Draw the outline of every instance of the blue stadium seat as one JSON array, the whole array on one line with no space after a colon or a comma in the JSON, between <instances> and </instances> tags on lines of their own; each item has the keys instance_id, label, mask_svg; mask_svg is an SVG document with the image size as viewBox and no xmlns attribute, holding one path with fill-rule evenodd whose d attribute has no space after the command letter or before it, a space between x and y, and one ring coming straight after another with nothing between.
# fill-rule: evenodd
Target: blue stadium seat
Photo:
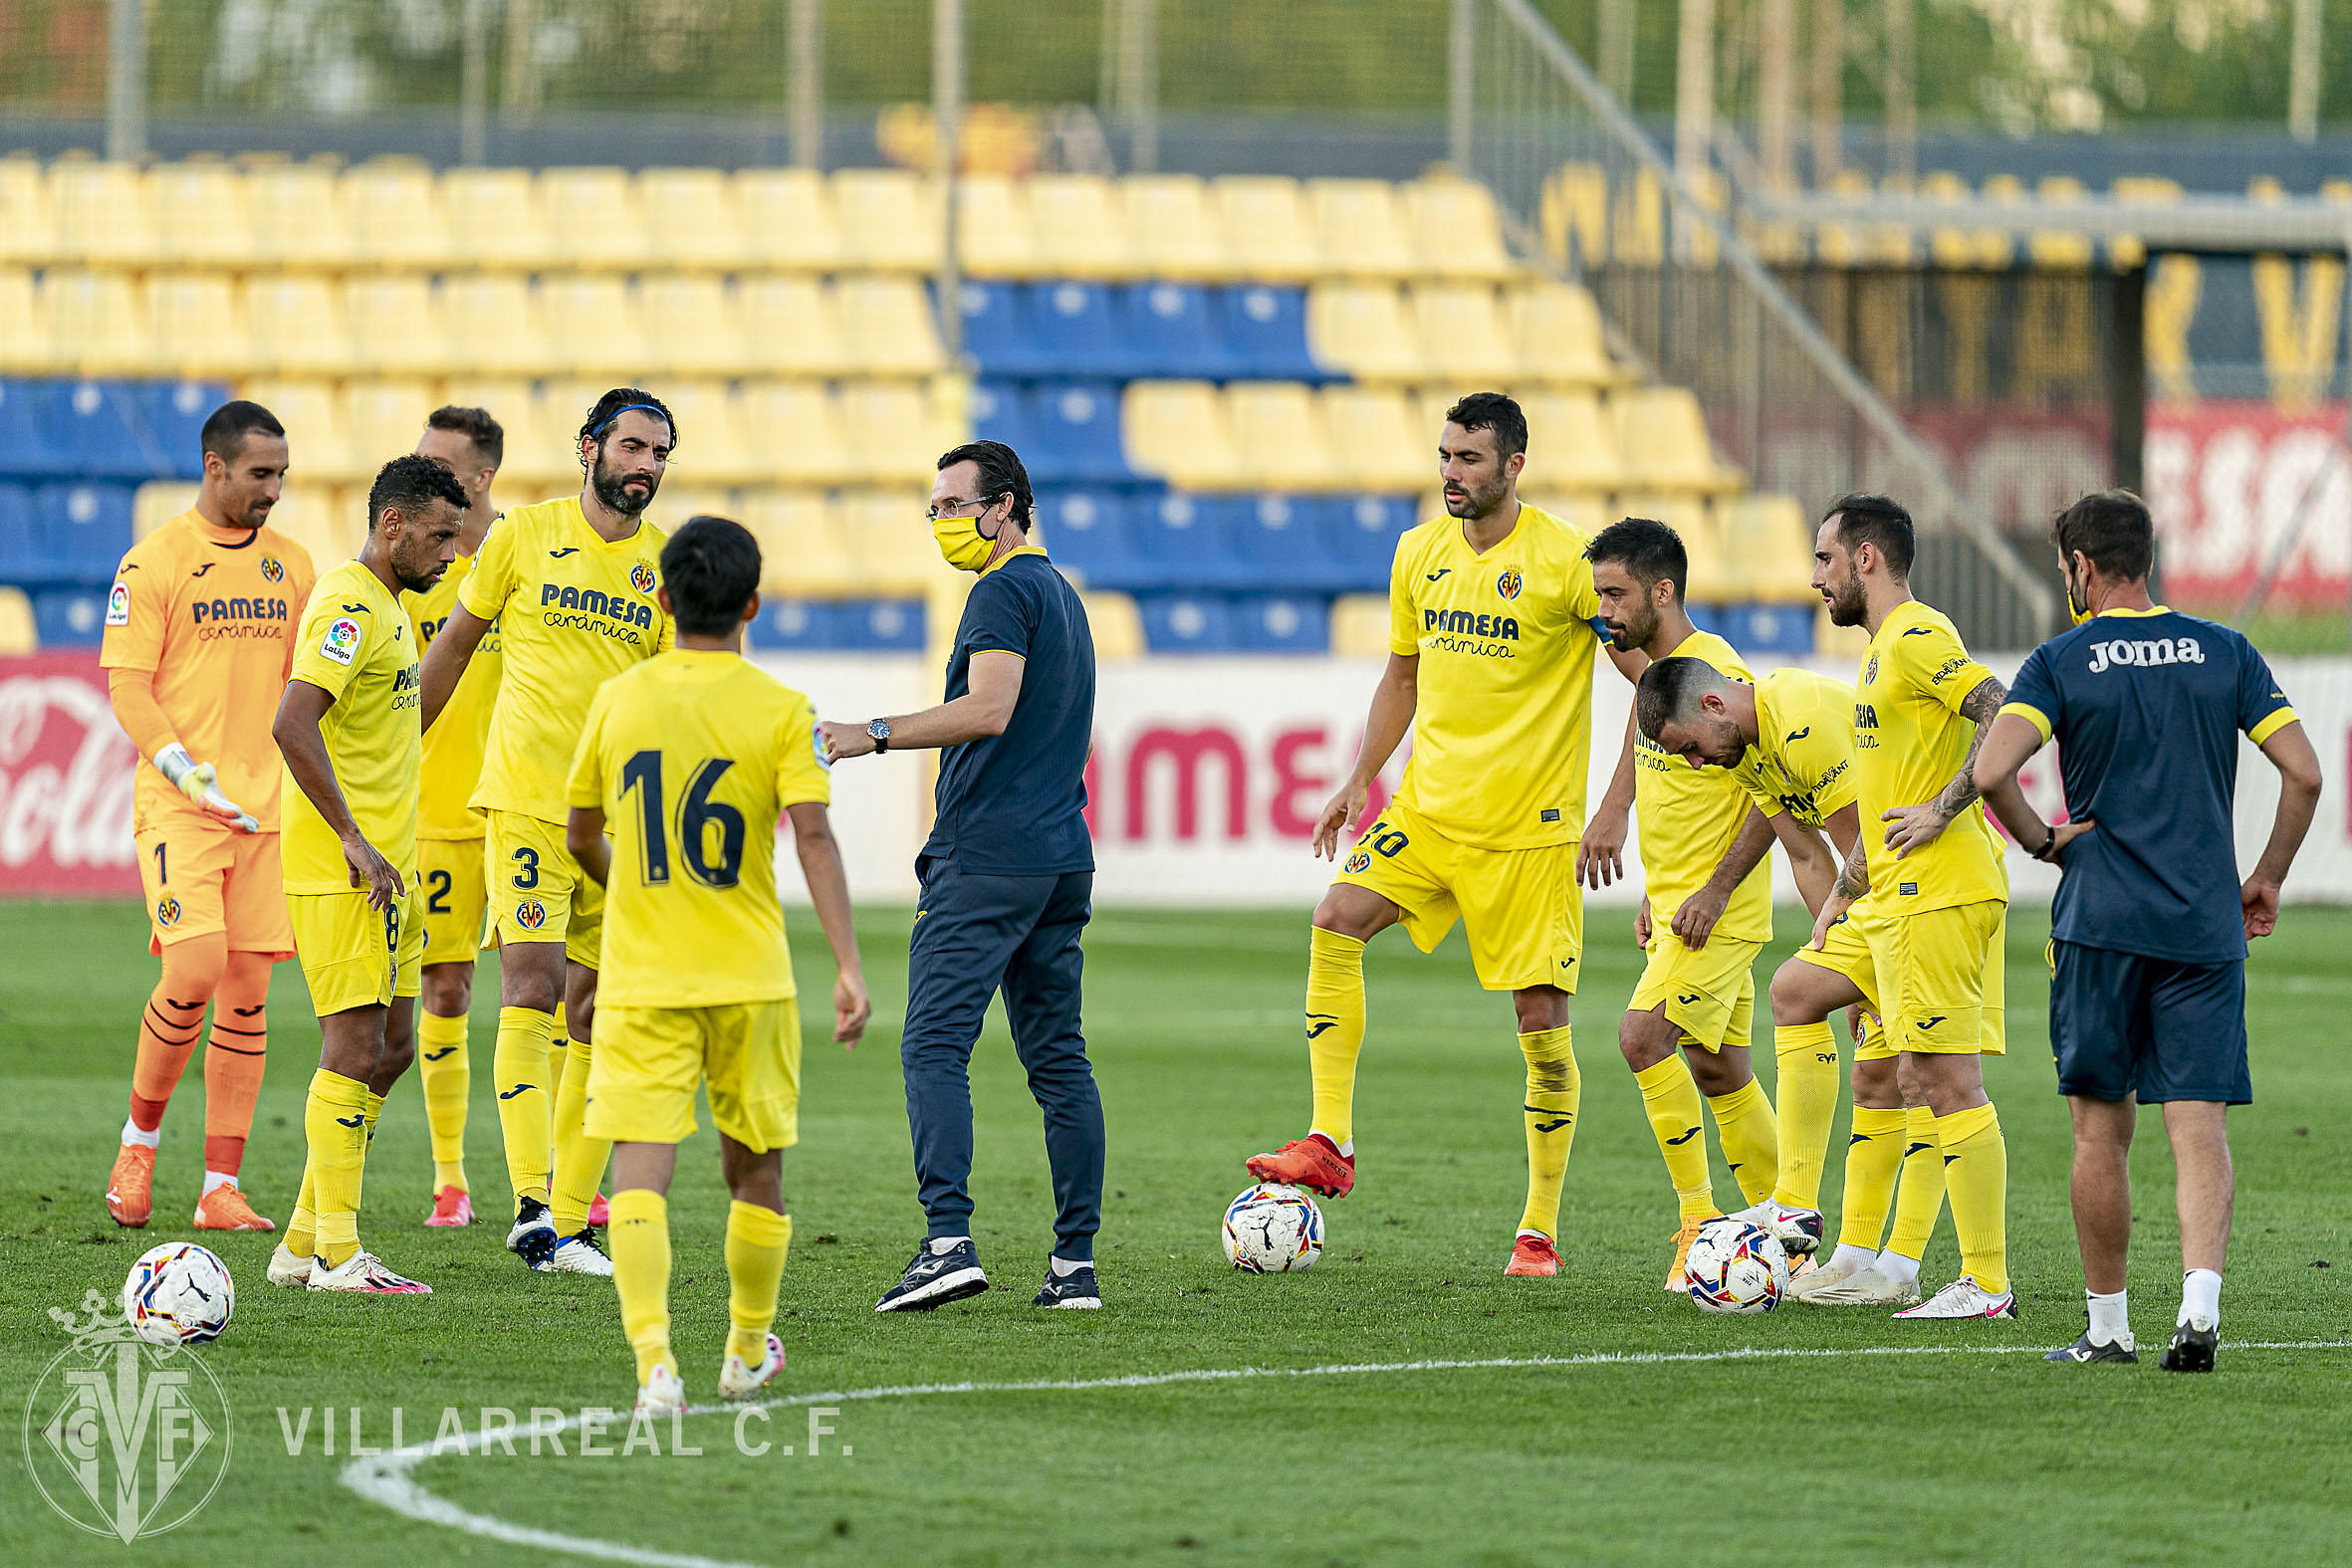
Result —
<instances>
[{"instance_id":1,"label":"blue stadium seat","mask_svg":"<svg viewBox=\"0 0 2352 1568\"><path fill-rule=\"evenodd\" d=\"M1001 440L1026 456L1034 450L1022 388L1007 380L982 379L974 382L968 406L976 439Z\"/></svg>"},{"instance_id":2,"label":"blue stadium seat","mask_svg":"<svg viewBox=\"0 0 2352 1568\"><path fill-rule=\"evenodd\" d=\"M46 590L33 596L39 643L43 647L95 647L101 643L108 587L80 585Z\"/></svg>"},{"instance_id":3,"label":"blue stadium seat","mask_svg":"<svg viewBox=\"0 0 2352 1568\"><path fill-rule=\"evenodd\" d=\"M1223 336L1235 362L1234 375L1243 377L1321 382L1338 378L1314 359L1307 345L1304 291L1297 288L1247 286L1222 291Z\"/></svg>"},{"instance_id":4,"label":"blue stadium seat","mask_svg":"<svg viewBox=\"0 0 2352 1568\"><path fill-rule=\"evenodd\" d=\"M146 430L138 403L138 388L130 382L93 381L54 383L47 401L47 472L80 478L137 480L176 477L177 469Z\"/></svg>"},{"instance_id":5,"label":"blue stadium seat","mask_svg":"<svg viewBox=\"0 0 2352 1568\"><path fill-rule=\"evenodd\" d=\"M858 651L922 651L926 644L926 620L923 602L918 599L881 598L843 602L835 607L836 647Z\"/></svg>"},{"instance_id":6,"label":"blue stadium seat","mask_svg":"<svg viewBox=\"0 0 2352 1568\"><path fill-rule=\"evenodd\" d=\"M1322 654L1329 652L1329 604L1327 599L1311 595L1237 595L1231 606L1232 625L1240 647L1256 652Z\"/></svg>"},{"instance_id":7,"label":"blue stadium seat","mask_svg":"<svg viewBox=\"0 0 2352 1568\"><path fill-rule=\"evenodd\" d=\"M1238 556L1253 566L1252 583L1263 587L1311 591L1335 586L1339 562L1326 551L1324 517L1331 504L1324 498L1267 493L1248 499L1239 519Z\"/></svg>"},{"instance_id":8,"label":"blue stadium seat","mask_svg":"<svg viewBox=\"0 0 2352 1568\"><path fill-rule=\"evenodd\" d=\"M1327 558L1333 564L1331 586L1340 591L1378 592L1386 589L1397 540L1415 524L1415 502L1410 496L1364 495L1331 500L1319 516Z\"/></svg>"},{"instance_id":9,"label":"blue stadium seat","mask_svg":"<svg viewBox=\"0 0 2352 1568\"><path fill-rule=\"evenodd\" d=\"M45 546L50 579L87 580L111 578L132 542L134 486L97 483L45 484L34 493L35 532Z\"/></svg>"},{"instance_id":10,"label":"blue stadium seat","mask_svg":"<svg viewBox=\"0 0 2352 1568\"><path fill-rule=\"evenodd\" d=\"M1753 656L1806 656L1812 652L1817 615L1810 604L1735 604L1716 607L1714 629L1742 653Z\"/></svg>"},{"instance_id":11,"label":"blue stadium seat","mask_svg":"<svg viewBox=\"0 0 2352 1568\"><path fill-rule=\"evenodd\" d=\"M1167 493L1138 508L1135 528L1137 556L1149 566L1148 579L1139 585L1179 588L1241 587L1253 582L1257 568L1240 557L1239 541L1249 501L1236 497L1214 497Z\"/></svg>"},{"instance_id":12,"label":"blue stadium seat","mask_svg":"<svg viewBox=\"0 0 2352 1568\"><path fill-rule=\"evenodd\" d=\"M0 483L0 579L19 582L38 579L35 569L38 557L42 554L42 541L36 524L32 492L25 486Z\"/></svg>"},{"instance_id":13,"label":"blue stadium seat","mask_svg":"<svg viewBox=\"0 0 2352 1568\"><path fill-rule=\"evenodd\" d=\"M1211 291L1199 286L1168 283L1138 283L1118 290L1117 305L1136 365L1127 374L1157 378L1223 380L1247 373L1226 343L1220 310L1213 308Z\"/></svg>"},{"instance_id":14,"label":"blue stadium seat","mask_svg":"<svg viewBox=\"0 0 2352 1568\"><path fill-rule=\"evenodd\" d=\"M29 477L45 476L64 471L49 445L48 410L54 383L30 378L0 377L0 422L17 435L22 444L6 465L12 474Z\"/></svg>"},{"instance_id":15,"label":"blue stadium seat","mask_svg":"<svg viewBox=\"0 0 2352 1568\"><path fill-rule=\"evenodd\" d=\"M1032 447L1023 453L1034 479L1043 482L1078 483L1131 482L1139 478L1126 461L1123 446L1119 389L1115 384L1099 381L1061 381L1039 384L1028 395L1026 413Z\"/></svg>"},{"instance_id":16,"label":"blue stadium seat","mask_svg":"<svg viewBox=\"0 0 2352 1568\"><path fill-rule=\"evenodd\" d=\"M1078 573L1089 587L1122 588L1159 581L1156 569L1136 550L1134 511L1155 504L1152 497L1107 487L1045 487L1036 493L1036 507L1045 545L1056 563Z\"/></svg>"},{"instance_id":17,"label":"blue stadium seat","mask_svg":"<svg viewBox=\"0 0 2352 1568\"><path fill-rule=\"evenodd\" d=\"M1034 284L1030 290L1030 319L1034 323L1039 352L1055 366L1051 374L1123 378L1149 373L1128 336L1124 314L1115 310L1113 290L1102 284L1062 281Z\"/></svg>"},{"instance_id":18,"label":"blue stadium seat","mask_svg":"<svg viewBox=\"0 0 2352 1568\"><path fill-rule=\"evenodd\" d=\"M994 377L1033 377L1056 373L1058 366L1041 348L1027 291L1015 283L966 281L960 289L965 352L977 362L982 373Z\"/></svg>"},{"instance_id":19,"label":"blue stadium seat","mask_svg":"<svg viewBox=\"0 0 2352 1568\"><path fill-rule=\"evenodd\" d=\"M136 393L136 404L153 447L170 469L165 476L191 482L202 476L201 426L211 411L230 398L230 389L222 384L193 381L160 381L140 384Z\"/></svg>"},{"instance_id":20,"label":"blue stadium seat","mask_svg":"<svg viewBox=\"0 0 2352 1568\"><path fill-rule=\"evenodd\" d=\"M1221 653L1237 651L1229 605L1223 597L1208 594L1164 593L1139 596L1138 603L1144 625L1147 648L1153 653Z\"/></svg>"},{"instance_id":21,"label":"blue stadium seat","mask_svg":"<svg viewBox=\"0 0 2352 1568\"><path fill-rule=\"evenodd\" d=\"M811 651L831 649L839 645L839 612L846 607L829 601L795 598L779 598L765 601L754 625L751 641L761 650L777 649Z\"/></svg>"}]
</instances>

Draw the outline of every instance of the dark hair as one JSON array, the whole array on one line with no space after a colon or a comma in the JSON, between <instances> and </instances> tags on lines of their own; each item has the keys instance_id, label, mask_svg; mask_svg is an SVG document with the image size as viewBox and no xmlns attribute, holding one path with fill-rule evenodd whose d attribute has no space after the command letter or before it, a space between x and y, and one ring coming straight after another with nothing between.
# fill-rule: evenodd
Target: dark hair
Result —
<instances>
[{"instance_id":1,"label":"dark hair","mask_svg":"<svg viewBox=\"0 0 2352 1568\"><path fill-rule=\"evenodd\" d=\"M256 433L283 438L287 435L283 425L266 407L249 400L231 400L217 407L204 421L199 435L203 454L220 456L225 463L233 461L247 436Z\"/></svg>"},{"instance_id":2,"label":"dark hair","mask_svg":"<svg viewBox=\"0 0 2352 1568\"><path fill-rule=\"evenodd\" d=\"M651 393L637 387L617 387L606 391L593 404L579 430L579 438L586 440L594 440L600 448L606 430L621 412L634 408L660 415L669 428L672 447L679 443L675 418L665 404Z\"/></svg>"},{"instance_id":3,"label":"dark hair","mask_svg":"<svg viewBox=\"0 0 2352 1568\"><path fill-rule=\"evenodd\" d=\"M1671 656L1651 662L1638 682L1635 697L1635 714L1638 731L1655 745L1665 723L1688 714L1705 692L1720 690L1729 683L1721 671L1703 659L1685 656Z\"/></svg>"},{"instance_id":4,"label":"dark hair","mask_svg":"<svg viewBox=\"0 0 2352 1568\"><path fill-rule=\"evenodd\" d=\"M1662 579L1672 581L1678 601L1684 597L1688 576L1688 552L1678 534L1668 525L1649 519L1627 518L1603 528L1587 547L1584 558L1595 563L1607 560L1619 561L1646 589Z\"/></svg>"},{"instance_id":5,"label":"dark hair","mask_svg":"<svg viewBox=\"0 0 2352 1568\"><path fill-rule=\"evenodd\" d=\"M669 538L660 555L661 583L669 596L678 633L721 637L734 629L758 588L762 571L761 550L755 537L743 525L720 516L694 515Z\"/></svg>"},{"instance_id":6,"label":"dark hair","mask_svg":"<svg viewBox=\"0 0 2352 1568\"><path fill-rule=\"evenodd\" d=\"M1500 458L1527 452L1529 439L1528 425L1522 407L1510 395L1494 392L1479 392L1465 395L1447 410L1446 421L1471 431L1488 430L1493 431Z\"/></svg>"},{"instance_id":7,"label":"dark hair","mask_svg":"<svg viewBox=\"0 0 2352 1568\"><path fill-rule=\"evenodd\" d=\"M1834 516L1838 519L1837 539L1851 553L1864 544L1876 545L1892 576L1899 580L1906 580L1915 559L1915 532L1912 517L1902 505L1888 497L1869 493L1850 493L1831 503L1822 516L1824 523Z\"/></svg>"},{"instance_id":8,"label":"dark hair","mask_svg":"<svg viewBox=\"0 0 2352 1568\"><path fill-rule=\"evenodd\" d=\"M371 485L367 505L368 527L371 534L387 508L397 508L408 518L418 515L434 500L446 500L462 513L469 507L469 496L454 475L435 461L413 453L394 458L382 466Z\"/></svg>"},{"instance_id":9,"label":"dark hair","mask_svg":"<svg viewBox=\"0 0 2352 1568\"><path fill-rule=\"evenodd\" d=\"M2153 523L2145 503L2134 492L2118 488L2086 495L2056 517L2051 536L2064 560L2079 551L2103 576L2121 581L2137 581L2148 576L2154 564Z\"/></svg>"},{"instance_id":10,"label":"dark hair","mask_svg":"<svg viewBox=\"0 0 2352 1568\"><path fill-rule=\"evenodd\" d=\"M979 440L957 446L940 456L935 467L940 472L966 460L975 463L979 472L979 495L972 499L991 501L1008 494L1013 497L1011 520L1027 533L1034 532L1034 494L1027 469L1011 445L996 440Z\"/></svg>"},{"instance_id":11,"label":"dark hair","mask_svg":"<svg viewBox=\"0 0 2352 1568\"><path fill-rule=\"evenodd\" d=\"M427 418L427 428L462 434L467 437L479 455L494 469L503 462L504 427L484 408L447 405L433 411Z\"/></svg>"}]
</instances>

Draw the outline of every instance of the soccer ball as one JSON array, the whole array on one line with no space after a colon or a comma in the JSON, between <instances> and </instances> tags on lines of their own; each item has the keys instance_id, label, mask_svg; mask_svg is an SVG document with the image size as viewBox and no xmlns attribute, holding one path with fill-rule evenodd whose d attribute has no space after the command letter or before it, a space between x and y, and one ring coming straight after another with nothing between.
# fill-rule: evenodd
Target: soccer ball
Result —
<instances>
[{"instance_id":1,"label":"soccer ball","mask_svg":"<svg viewBox=\"0 0 2352 1568\"><path fill-rule=\"evenodd\" d=\"M1709 1223L1692 1242L1684 1265L1688 1292L1703 1312L1745 1314L1770 1311L1777 1306L1789 1281L1789 1264L1781 1242L1761 1227L1729 1217Z\"/></svg>"},{"instance_id":2,"label":"soccer ball","mask_svg":"<svg viewBox=\"0 0 2352 1568\"><path fill-rule=\"evenodd\" d=\"M1241 1193L1225 1210L1222 1238L1227 1255L1237 1269L1253 1273L1302 1271L1312 1266L1322 1247L1322 1216L1309 1195L1297 1187L1272 1183L1255 1185Z\"/></svg>"},{"instance_id":3,"label":"soccer ball","mask_svg":"<svg viewBox=\"0 0 2352 1568\"><path fill-rule=\"evenodd\" d=\"M150 1248L135 1261L122 1287L121 1302L125 1320L146 1341L164 1347L204 1343L216 1339L228 1325L234 1312L234 1284L224 1262L213 1251L192 1242L167 1242Z\"/></svg>"}]
</instances>

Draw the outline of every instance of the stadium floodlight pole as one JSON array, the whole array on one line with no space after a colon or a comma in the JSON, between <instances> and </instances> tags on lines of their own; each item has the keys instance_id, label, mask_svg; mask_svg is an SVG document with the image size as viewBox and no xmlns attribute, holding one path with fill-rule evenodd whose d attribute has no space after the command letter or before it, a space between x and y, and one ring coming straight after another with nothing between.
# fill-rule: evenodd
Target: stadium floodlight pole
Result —
<instances>
[{"instance_id":1,"label":"stadium floodlight pole","mask_svg":"<svg viewBox=\"0 0 2352 1568\"><path fill-rule=\"evenodd\" d=\"M1123 23L1124 38L1120 55L1124 81L1122 91L1130 130L1128 163L1131 172L1156 172L1158 144L1158 79L1157 22L1158 0L1125 0Z\"/></svg>"},{"instance_id":2,"label":"stadium floodlight pole","mask_svg":"<svg viewBox=\"0 0 2352 1568\"><path fill-rule=\"evenodd\" d=\"M112 160L136 163L147 151L147 69L146 0L112 0L109 15L109 70L107 88L107 156Z\"/></svg>"},{"instance_id":3,"label":"stadium floodlight pole","mask_svg":"<svg viewBox=\"0 0 2352 1568\"><path fill-rule=\"evenodd\" d=\"M941 188L943 232L936 290L940 333L951 365L959 362L962 354L959 202L960 135L966 81L964 16L962 0L933 0L933 69L934 166Z\"/></svg>"},{"instance_id":4,"label":"stadium floodlight pole","mask_svg":"<svg viewBox=\"0 0 2352 1568\"><path fill-rule=\"evenodd\" d=\"M1452 0L1449 35L1449 157L1456 171L1467 178L1473 161L1475 29L1477 0Z\"/></svg>"},{"instance_id":5,"label":"stadium floodlight pole","mask_svg":"<svg viewBox=\"0 0 2352 1568\"><path fill-rule=\"evenodd\" d=\"M823 139L824 115L823 67L824 26L822 0L792 0L790 17L788 103L792 165L816 170L823 167Z\"/></svg>"},{"instance_id":6,"label":"stadium floodlight pole","mask_svg":"<svg viewBox=\"0 0 2352 1568\"><path fill-rule=\"evenodd\" d=\"M1885 62L1884 77L1886 175L1908 190L1916 177L1917 144L1916 88L1915 82L1916 48L1912 0L1885 0L1884 13Z\"/></svg>"},{"instance_id":7,"label":"stadium floodlight pole","mask_svg":"<svg viewBox=\"0 0 2352 1568\"><path fill-rule=\"evenodd\" d=\"M465 0L462 9L459 137L459 161L463 166L478 167L487 163L487 0Z\"/></svg>"}]
</instances>

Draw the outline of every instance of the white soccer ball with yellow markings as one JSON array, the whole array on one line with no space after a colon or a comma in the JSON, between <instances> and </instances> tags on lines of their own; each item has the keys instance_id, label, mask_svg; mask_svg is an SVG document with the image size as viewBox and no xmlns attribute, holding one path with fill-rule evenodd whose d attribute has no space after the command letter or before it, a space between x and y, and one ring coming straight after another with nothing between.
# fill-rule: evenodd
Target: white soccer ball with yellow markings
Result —
<instances>
[{"instance_id":1,"label":"white soccer ball with yellow markings","mask_svg":"<svg viewBox=\"0 0 2352 1568\"><path fill-rule=\"evenodd\" d=\"M1702 1311L1724 1314L1751 1314L1774 1310L1789 1282L1789 1263L1782 1243L1763 1228L1738 1219L1726 1218L1709 1223L1691 1243L1684 1266L1687 1290Z\"/></svg>"},{"instance_id":2,"label":"white soccer ball with yellow markings","mask_svg":"<svg viewBox=\"0 0 2352 1568\"><path fill-rule=\"evenodd\" d=\"M1297 1187L1264 1182L1244 1191L1229 1205L1224 1217L1222 1236L1227 1256L1238 1269L1254 1273L1302 1271L1312 1266L1322 1247L1322 1216L1310 1196Z\"/></svg>"}]
</instances>

